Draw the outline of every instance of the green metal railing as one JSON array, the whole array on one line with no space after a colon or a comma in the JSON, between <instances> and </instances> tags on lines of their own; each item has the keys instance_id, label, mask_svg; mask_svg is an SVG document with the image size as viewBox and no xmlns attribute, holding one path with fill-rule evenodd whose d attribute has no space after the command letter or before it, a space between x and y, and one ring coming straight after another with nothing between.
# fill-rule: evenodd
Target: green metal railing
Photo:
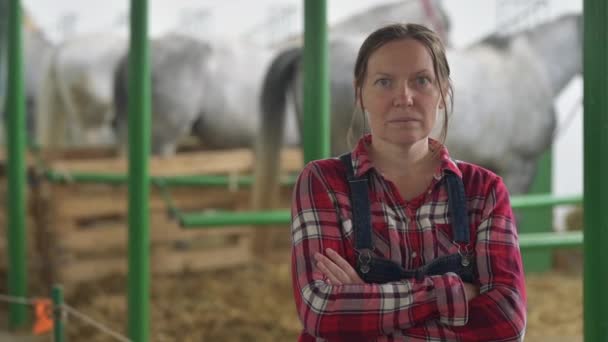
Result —
<instances>
[{"instance_id":1,"label":"green metal railing","mask_svg":"<svg viewBox=\"0 0 608 342\"><path fill-rule=\"evenodd\" d=\"M270 211L265 216L263 212L248 212L236 213L232 212L216 213L192 213L188 214L182 213L178 216L180 222L183 226L188 228L201 227L209 227L215 225L221 226L232 225L242 225L243 220L250 214L249 218L253 221L248 224L251 225L289 224L290 220L290 214L289 210ZM513 196L511 200L513 208L523 208L549 206L572 204L578 204L582 203L582 196L569 196L531 195L529 196Z\"/></svg>"},{"instance_id":2,"label":"green metal railing","mask_svg":"<svg viewBox=\"0 0 608 342\"><path fill-rule=\"evenodd\" d=\"M160 182L168 186L197 186L220 187L250 187L253 182L253 176L249 175L228 176L224 175L189 175L187 176L149 176L151 183ZM98 183L111 184L126 184L128 180L128 176L122 173L96 172L60 172L53 170L45 170L45 178L52 182ZM298 175L290 175L283 178L281 184L284 185L293 185Z\"/></svg>"},{"instance_id":3,"label":"green metal railing","mask_svg":"<svg viewBox=\"0 0 608 342\"><path fill-rule=\"evenodd\" d=\"M8 273L8 294L15 297L26 297L27 281L26 273L27 267L26 236L25 232L26 176L25 154L26 144L25 105L22 49L21 4L19 0L10 0L8 8L8 77L6 115L7 154L8 202L7 223L9 264ZM9 306L9 326L13 328L24 326L27 319L26 305L13 303Z\"/></svg>"},{"instance_id":4,"label":"green metal railing","mask_svg":"<svg viewBox=\"0 0 608 342\"><path fill-rule=\"evenodd\" d=\"M63 313L62 309L64 304L64 300L63 289L60 285L55 285L52 290L53 314L53 342L65 342L65 332L63 318Z\"/></svg>"},{"instance_id":5,"label":"green metal railing","mask_svg":"<svg viewBox=\"0 0 608 342\"><path fill-rule=\"evenodd\" d=\"M605 263L608 258L608 212L606 206L608 202L608 160L607 156L608 146L608 37L608 3L604 0L584 0L584 38L583 42L584 70L584 114L583 118L584 144L584 231L585 236L584 249L584 333L585 341L608 341L608 268Z\"/></svg>"},{"instance_id":6,"label":"green metal railing","mask_svg":"<svg viewBox=\"0 0 608 342\"><path fill-rule=\"evenodd\" d=\"M552 249L557 248L580 248L583 244L583 231L577 231L575 232L553 233L554 232L544 233L525 233L520 235L519 245L522 250Z\"/></svg>"},{"instance_id":7,"label":"green metal railing","mask_svg":"<svg viewBox=\"0 0 608 342\"><path fill-rule=\"evenodd\" d=\"M130 32L131 36L128 60L129 66L128 129L129 139L128 218L129 222L128 245L128 332L130 339L134 342L143 342L149 340L149 314L150 268L149 264L150 246L149 217L149 186L150 122L150 94L151 90L150 79L148 28L148 0L131 0L130 15Z\"/></svg>"},{"instance_id":8,"label":"green metal railing","mask_svg":"<svg viewBox=\"0 0 608 342\"><path fill-rule=\"evenodd\" d=\"M310 161L329 157L330 153L330 104L328 40L327 35L327 11L326 0L317 0L313 1L304 1L304 50L303 54L304 76L303 136L302 134L304 160L305 164Z\"/></svg>"}]
</instances>

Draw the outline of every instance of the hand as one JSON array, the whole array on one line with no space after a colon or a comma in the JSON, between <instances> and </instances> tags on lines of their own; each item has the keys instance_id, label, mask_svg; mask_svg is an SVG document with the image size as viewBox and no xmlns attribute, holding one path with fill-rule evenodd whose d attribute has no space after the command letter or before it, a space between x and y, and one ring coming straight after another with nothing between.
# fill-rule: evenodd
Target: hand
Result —
<instances>
[{"instance_id":1,"label":"hand","mask_svg":"<svg viewBox=\"0 0 608 342\"><path fill-rule=\"evenodd\" d=\"M470 283L463 282L465 292L467 301L471 301L471 300L479 295L479 287Z\"/></svg>"},{"instance_id":2,"label":"hand","mask_svg":"<svg viewBox=\"0 0 608 342\"><path fill-rule=\"evenodd\" d=\"M333 250L328 247L325 251L327 256L320 253L315 253L314 257L317 262L317 266L328 279L328 283L334 285L364 284L364 282L358 275L355 270L343 257Z\"/></svg>"}]
</instances>

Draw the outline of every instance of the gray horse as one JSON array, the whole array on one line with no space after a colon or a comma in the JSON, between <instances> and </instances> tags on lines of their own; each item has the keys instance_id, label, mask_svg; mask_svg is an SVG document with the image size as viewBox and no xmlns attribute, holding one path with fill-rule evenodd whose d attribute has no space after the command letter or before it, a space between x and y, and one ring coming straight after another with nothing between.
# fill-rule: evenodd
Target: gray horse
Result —
<instances>
[{"instance_id":1,"label":"gray horse","mask_svg":"<svg viewBox=\"0 0 608 342\"><path fill-rule=\"evenodd\" d=\"M174 153L179 139L190 134L200 137L206 147L215 149L251 146L256 134L256 121L259 119L257 105L264 73L274 55L273 51L249 45L245 42L215 42L203 41L176 34L171 34L152 41L151 47L152 93L152 154L168 156ZM128 72L127 59L123 58L118 68L114 84L116 115L115 128L122 146L126 145L127 125L127 105L128 95L127 82ZM295 123L292 130L296 130Z\"/></svg>"},{"instance_id":2,"label":"gray horse","mask_svg":"<svg viewBox=\"0 0 608 342\"><path fill-rule=\"evenodd\" d=\"M151 123L152 153L158 155L169 155L174 154L178 138L190 132L194 122L198 118L201 99L201 86L204 79L200 76L205 73L205 63L208 58L210 50L209 45L195 39L180 35L170 34L152 41L150 46L151 70L152 121ZM127 143L128 125L128 54L119 61L114 78L114 101L115 111L114 128L117 134L119 147L125 148Z\"/></svg>"},{"instance_id":3,"label":"gray horse","mask_svg":"<svg viewBox=\"0 0 608 342\"><path fill-rule=\"evenodd\" d=\"M37 142L46 149L87 144L91 145L112 144L114 139L110 124L114 116L112 90L114 71L120 57L126 53L126 38L109 33L88 33L66 40L54 48L48 65L43 76L43 81L37 96L38 105L37 116Z\"/></svg>"},{"instance_id":4,"label":"gray horse","mask_svg":"<svg viewBox=\"0 0 608 342\"><path fill-rule=\"evenodd\" d=\"M556 124L553 100L572 78L582 70L582 22L580 15L568 15L540 25L528 31L502 38L491 37L463 50L447 50L455 91L453 114L446 143L454 157L483 165L503 176L507 185L512 193L526 193L534 174L537 159L551 144ZM295 107L299 113L302 107L301 49L296 48L285 51L276 57L265 79L262 101L263 124L256 150L256 179L254 191L254 204L268 201L270 189L276 188L278 152L280 148L281 124L287 107ZM354 132L360 133L363 120L361 113L355 113L354 94L352 83L355 57L361 42L360 36L333 40L330 47L331 127L332 154L336 155L350 149L345 139L354 115Z\"/></svg>"}]
</instances>

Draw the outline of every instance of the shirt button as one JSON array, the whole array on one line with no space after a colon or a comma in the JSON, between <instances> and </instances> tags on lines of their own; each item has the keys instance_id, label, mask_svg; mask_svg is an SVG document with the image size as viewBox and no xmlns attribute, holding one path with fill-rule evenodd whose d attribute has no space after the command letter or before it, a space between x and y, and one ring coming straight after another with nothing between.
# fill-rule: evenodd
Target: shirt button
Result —
<instances>
[{"instance_id":1,"label":"shirt button","mask_svg":"<svg viewBox=\"0 0 608 342\"><path fill-rule=\"evenodd\" d=\"M417 253L415 251L413 252L412 252L411 256L412 258L416 258L417 257Z\"/></svg>"}]
</instances>

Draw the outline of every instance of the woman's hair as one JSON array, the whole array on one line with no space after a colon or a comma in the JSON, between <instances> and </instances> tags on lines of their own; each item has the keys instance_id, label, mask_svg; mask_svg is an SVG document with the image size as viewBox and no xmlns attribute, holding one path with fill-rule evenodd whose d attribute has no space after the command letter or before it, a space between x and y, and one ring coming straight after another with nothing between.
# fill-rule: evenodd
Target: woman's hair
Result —
<instances>
[{"instance_id":1,"label":"woman's hair","mask_svg":"<svg viewBox=\"0 0 608 342\"><path fill-rule=\"evenodd\" d=\"M444 44L436 33L430 29L422 25L416 24L391 24L380 28L375 31L368 36L360 47L356 61L354 71L355 94L359 95L359 104L360 108L364 109L362 101L362 89L367 73L368 62L372 54L384 45L390 42L406 39L413 39L424 45L428 51L432 59L434 72L438 80L438 85L444 110L444 119L441 134L441 141L445 142L448 126L448 117L453 105L453 88L450 76L450 69L446 57ZM353 143L353 125L352 123L349 132L349 141ZM363 123L365 123L365 115L363 112ZM354 124L355 118L353 113L353 122Z\"/></svg>"}]
</instances>

